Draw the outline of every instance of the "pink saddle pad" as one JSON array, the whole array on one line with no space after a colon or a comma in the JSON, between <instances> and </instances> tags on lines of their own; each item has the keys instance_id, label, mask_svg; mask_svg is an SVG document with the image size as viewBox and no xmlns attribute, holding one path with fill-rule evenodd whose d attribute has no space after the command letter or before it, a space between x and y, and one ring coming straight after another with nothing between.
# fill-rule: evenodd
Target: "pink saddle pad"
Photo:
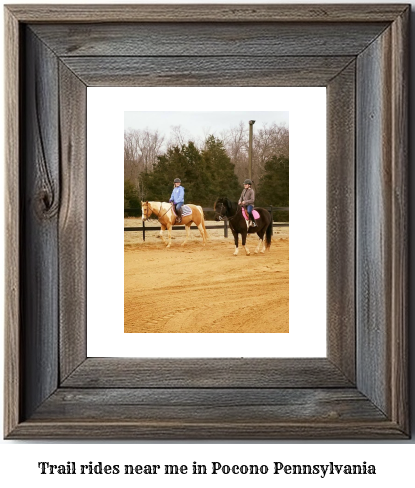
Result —
<instances>
[{"instance_id":1,"label":"pink saddle pad","mask_svg":"<svg viewBox=\"0 0 415 488\"><path fill-rule=\"evenodd\" d=\"M249 220L249 217L246 211L245 207L242 207L242 211L243 215L246 220ZM259 219L260 217L259 213L254 209L252 212L253 216L255 219Z\"/></svg>"}]
</instances>

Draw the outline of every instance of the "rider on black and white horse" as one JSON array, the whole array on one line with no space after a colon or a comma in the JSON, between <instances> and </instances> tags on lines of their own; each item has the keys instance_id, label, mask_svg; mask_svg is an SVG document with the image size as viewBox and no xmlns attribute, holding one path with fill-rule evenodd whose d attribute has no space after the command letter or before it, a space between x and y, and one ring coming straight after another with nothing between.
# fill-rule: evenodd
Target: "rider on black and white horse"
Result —
<instances>
[{"instance_id":1,"label":"rider on black and white horse","mask_svg":"<svg viewBox=\"0 0 415 488\"><path fill-rule=\"evenodd\" d=\"M255 192L252 188L252 182L249 178L244 181L244 189L238 202L239 205L246 206L247 211L251 221L247 220L247 225L256 226L255 220L252 214L252 211L254 207L255 196Z\"/></svg>"}]
</instances>

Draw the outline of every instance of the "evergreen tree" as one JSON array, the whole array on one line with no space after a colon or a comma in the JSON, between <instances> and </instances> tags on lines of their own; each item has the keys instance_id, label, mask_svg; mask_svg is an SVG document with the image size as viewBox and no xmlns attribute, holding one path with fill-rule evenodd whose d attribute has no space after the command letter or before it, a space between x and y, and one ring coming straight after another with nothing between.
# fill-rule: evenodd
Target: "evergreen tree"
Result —
<instances>
[{"instance_id":1,"label":"evergreen tree","mask_svg":"<svg viewBox=\"0 0 415 488\"><path fill-rule=\"evenodd\" d=\"M226 196L232 200L236 200L239 196L241 189L235 171L235 167L227 153L223 141L211 135L205 140L205 147L202 153L205 169L205 173L209 176L206 180L208 184L209 205L212 205L218 196Z\"/></svg>"},{"instance_id":2,"label":"evergreen tree","mask_svg":"<svg viewBox=\"0 0 415 488\"><path fill-rule=\"evenodd\" d=\"M284 156L277 157L275 156L266 162L265 167L265 171L260 179L256 201L257 206L266 206L289 207L289 159ZM274 220L279 220L288 221L288 212L277 212L274 216Z\"/></svg>"},{"instance_id":3,"label":"evergreen tree","mask_svg":"<svg viewBox=\"0 0 415 488\"><path fill-rule=\"evenodd\" d=\"M226 195L230 198L235 199L239 196L240 190L237 178L234 172L234 166L226 152L223 142L213 136L208 136L203 151L199 151L193 142L179 146L170 147L164 155L158 156L158 161L154 166L152 172L142 173L140 178L145 190L145 196L146 200L167 201L171 194L174 178L180 178L185 189L185 202L197 204L206 207L211 207L218 196Z\"/></svg>"},{"instance_id":4,"label":"evergreen tree","mask_svg":"<svg viewBox=\"0 0 415 488\"><path fill-rule=\"evenodd\" d=\"M124 182L124 209L140 209L141 205L140 204L140 199L137 190L132 181L125 179ZM132 212L126 212L126 216L132 216L139 215L140 211Z\"/></svg>"}]
</instances>

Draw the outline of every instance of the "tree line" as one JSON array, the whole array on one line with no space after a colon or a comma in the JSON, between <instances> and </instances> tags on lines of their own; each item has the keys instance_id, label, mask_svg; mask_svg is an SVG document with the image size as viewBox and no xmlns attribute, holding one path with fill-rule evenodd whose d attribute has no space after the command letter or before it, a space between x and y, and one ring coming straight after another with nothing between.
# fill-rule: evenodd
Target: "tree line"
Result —
<instances>
[{"instance_id":1,"label":"tree line","mask_svg":"<svg viewBox=\"0 0 415 488\"><path fill-rule=\"evenodd\" d=\"M197 143L186 139L179 126L174 128L172 137L166 145L165 138L156 131L142 130L126 130L124 136L124 208L140 208L141 200L168 201L172 190L174 178L180 177L185 190L185 202L198 204L204 207L211 207L218 196L225 196L236 201L241 194L243 181L248 177L248 135L242 124L217 136L209 134L204 141ZM253 143L253 178L256 197L255 206L268 206L289 207L289 133L287 127L274 124L259 129L255 132ZM274 216L276 220L288 220L288 213L280 213Z\"/></svg>"}]
</instances>

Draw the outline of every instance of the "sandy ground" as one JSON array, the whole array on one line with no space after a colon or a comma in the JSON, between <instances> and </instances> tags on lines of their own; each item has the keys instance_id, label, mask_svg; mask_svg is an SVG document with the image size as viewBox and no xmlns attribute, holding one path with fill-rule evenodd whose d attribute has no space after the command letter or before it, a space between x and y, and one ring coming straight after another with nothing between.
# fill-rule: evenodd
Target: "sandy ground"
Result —
<instances>
[{"instance_id":1,"label":"sandy ground","mask_svg":"<svg viewBox=\"0 0 415 488\"><path fill-rule=\"evenodd\" d=\"M125 287L124 318L125 332L172 333L252 333L289 332L289 227L275 227L271 247L265 254L254 254L258 239L256 234L248 236L247 245L252 255L246 256L240 243L239 256L233 256L234 242L230 230L228 239L223 238L223 230L208 230L210 238L203 248L199 230L191 230L191 236L184 248L180 244L184 241L185 231L172 231L172 248L166 249L156 231L147 230L145 243L140 232L124 232L125 252ZM124 227L141 226L141 219L129 218L124 221ZM206 226L218 223L206 222Z\"/></svg>"}]
</instances>

